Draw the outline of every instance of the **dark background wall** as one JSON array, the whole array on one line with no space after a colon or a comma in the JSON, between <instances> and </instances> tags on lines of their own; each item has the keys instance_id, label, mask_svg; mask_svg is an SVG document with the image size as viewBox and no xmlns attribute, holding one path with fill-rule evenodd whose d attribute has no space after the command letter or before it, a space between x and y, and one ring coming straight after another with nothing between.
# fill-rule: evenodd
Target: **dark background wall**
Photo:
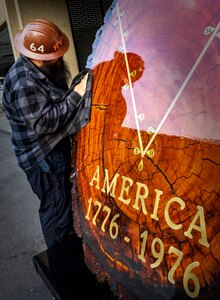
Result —
<instances>
[{"instance_id":1,"label":"dark background wall","mask_svg":"<svg viewBox=\"0 0 220 300\"><path fill-rule=\"evenodd\" d=\"M95 38L96 33L103 24L103 20L106 12L111 5L113 1L111 0L66 0L72 31L74 41L76 49L76 53L78 61L78 66L80 71L85 68L86 63L88 55L90 55L92 51L92 45Z\"/></svg>"},{"instance_id":2,"label":"dark background wall","mask_svg":"<svg viewBox=\"0 0 220 300\"><path fill-rule=\"evenodd\" d=\"M14 62L14 58L12 49L10 39L6 22L0 26L0 76L5 76L6 73L10 67Z\"/></svg>"}]
</instances>

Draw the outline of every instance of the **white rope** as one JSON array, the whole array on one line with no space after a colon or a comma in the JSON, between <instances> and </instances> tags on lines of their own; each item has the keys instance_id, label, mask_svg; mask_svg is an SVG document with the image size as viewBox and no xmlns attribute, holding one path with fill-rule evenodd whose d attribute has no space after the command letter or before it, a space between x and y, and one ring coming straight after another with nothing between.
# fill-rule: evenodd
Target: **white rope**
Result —
<instances>
[{"instance_id":1,"label":"white rope","mask_svg":"<svg viewBox=\"0 0 220 300\"><path fill-rule=\"evenodd\" d=\"M132 102L134 113L136 126L137 128L139 142L140 150L142 157L144 156L143 153L143 147L140 130L137 113L136 103L135 101L133 89L132 84L131 77L128 60L124 37L123 30L121 22L120 14L118 4L117 2L116 7L119 24L120 31L121 37L125 60L128 77L130 90Z\"/></svg>"},{"instance_id":2,"label":"white rope","mask_svg":"<svg viewBox=\"0 0 220 300\"><path fill-rule=\"evenodd\" d=\"M177 93L167 111L162 119L146 147L144 150L143 155L145 155L149 149L157 134L166 120L168 116L172 110L174 106L178 100L184 89L191 78L197 67L207 50L217 33L220 28L220 21L217 26L213 32L210 38L206 44L198 58L190 71L188 75L184 81L181 87Z\"/></svg>"}]
</instances>

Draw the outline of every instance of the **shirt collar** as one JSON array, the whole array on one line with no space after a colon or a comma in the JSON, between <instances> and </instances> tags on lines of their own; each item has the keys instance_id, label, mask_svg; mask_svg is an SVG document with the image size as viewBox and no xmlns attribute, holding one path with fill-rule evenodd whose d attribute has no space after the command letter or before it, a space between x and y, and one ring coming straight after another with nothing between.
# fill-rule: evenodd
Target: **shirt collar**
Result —
<instances>
[{"instance_id":1,"label":"shirt collar","mask_svg":"<svg viewBox=\"0 0 220 300\"><path fill-rule=\"evenodd\" d=\"M29 70L29 73L31 76L36 75L39 79L43 79L42 80L46 78L45 74L42 73L28 58L22 55L21 56L20 58L25 67Z\"/></svg>"}]
</instances>

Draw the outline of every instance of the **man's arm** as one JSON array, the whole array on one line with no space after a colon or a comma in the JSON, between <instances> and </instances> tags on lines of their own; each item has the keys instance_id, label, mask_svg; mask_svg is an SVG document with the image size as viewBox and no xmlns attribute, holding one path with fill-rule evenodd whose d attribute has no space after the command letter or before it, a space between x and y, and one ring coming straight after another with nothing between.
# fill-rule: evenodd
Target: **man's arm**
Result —
<instances>
[{"instance_id":1,"label":"man's arm","mask_svg":"<svg viewBox=\"0 0 220 300\"><path fill-rule=\"evenodd\" d=\"M43 93L41 88L37 86L20 87L13 96L17 98L15 102L17 104L17 111L22 118L26 125L31 127L35 131L39 134L51 134L60 130L70 121L77 111L78 104L80 100L84 94L86 90L87 81L88 73L74 88L67 96L62 98L62 101L58 102L54 102L47 95Z\"/></svg>"}]
</instances>

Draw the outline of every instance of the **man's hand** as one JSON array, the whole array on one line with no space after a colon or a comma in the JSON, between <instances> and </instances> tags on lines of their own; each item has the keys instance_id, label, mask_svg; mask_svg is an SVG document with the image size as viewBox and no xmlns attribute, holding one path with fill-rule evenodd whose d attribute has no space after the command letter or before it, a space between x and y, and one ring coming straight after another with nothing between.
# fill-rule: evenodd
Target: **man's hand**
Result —
<instances>
[{"instance_id":1,"label":"man's hand","mask_svg":"<svg viewBox=\"0 0 220 300\"><path fill-rule=\"evenodd\" d=\"M78 93L81 97L85 94L87 81L88 77L88 72L81 81L81 82L74 87L74 91Z\"/></svg>"}]
</instances>

